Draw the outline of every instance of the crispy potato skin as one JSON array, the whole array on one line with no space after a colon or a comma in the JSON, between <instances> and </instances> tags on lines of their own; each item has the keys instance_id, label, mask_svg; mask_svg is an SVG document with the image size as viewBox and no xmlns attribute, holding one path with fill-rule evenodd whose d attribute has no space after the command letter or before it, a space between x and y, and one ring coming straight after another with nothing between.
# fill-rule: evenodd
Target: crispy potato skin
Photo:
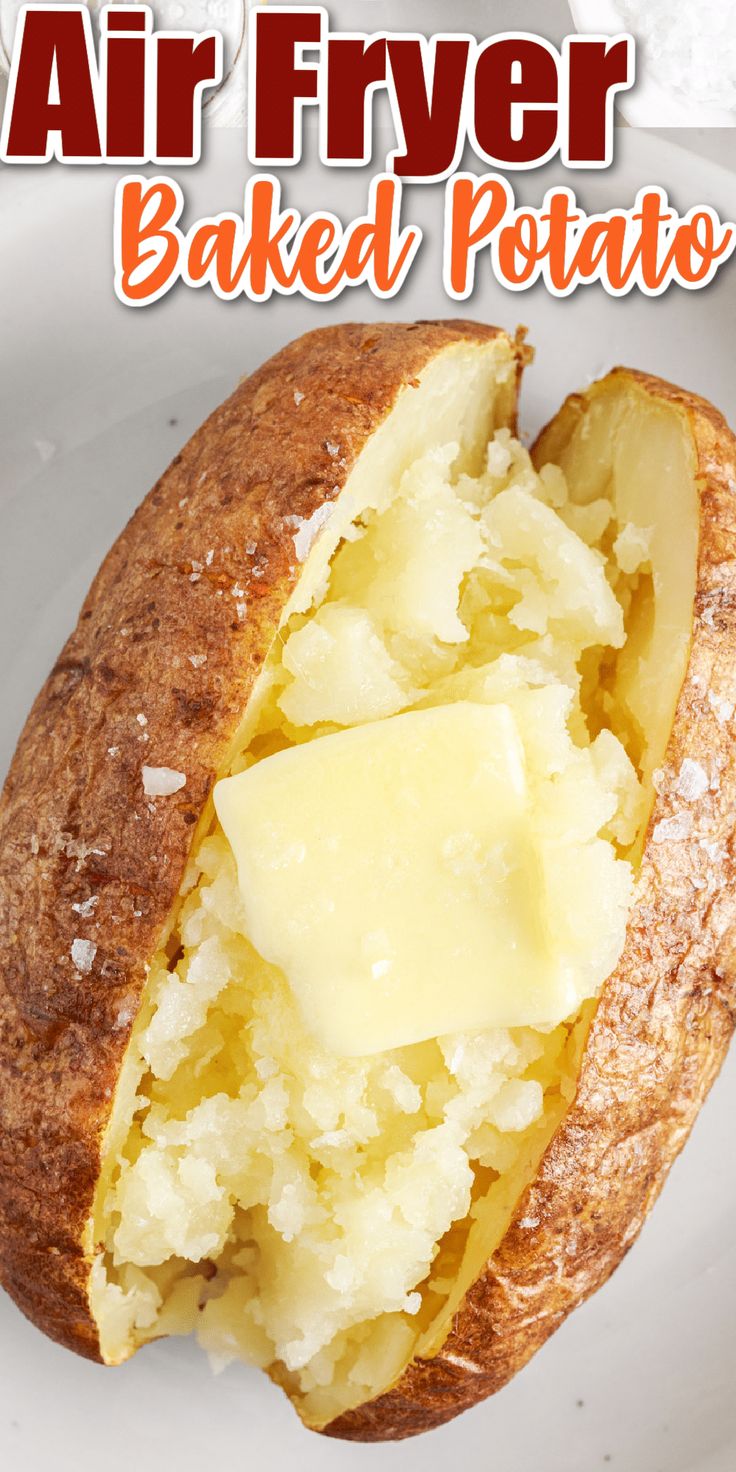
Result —
<instances>
[{"instance_id":1,"label":"crispy potato skin","mask_svg":"<svg viewBox=\"0 0 736 1472\"><path fill-rule=\"evenodd\" d=\"M736 747L728 722L718 718L718 699L736 706L736 440L713 406L657 379L619 369L614 376L656 399L667 401L687 416L697 457L701 512L698 575L691 652L647 837L624 953L617 969L606 984L587 1041L576 1100L554 1136L500 1246L466 1296L438 1355L413 1362L392 1390L325 1427L329 1436L374 1441L403 1438L436 1427L504 1386L570 1313L611 1275L638 1234L722 1064L736 1020L736 928L734 836L736 825ZM710 791L690 808L672 789L684 758L698 760L715 780ZM570 399L534 448L537 464L545 463L547 442L585 411L586 395ZM686 839L655 841L656 826L685 807L694 818L692 834Z\"/></svg>"},{"instance_id":2,"label":"crispy potato skin","mask_svg":"<svg viewBox=\"0 0 736 1472\"><path fill-rule=\"evenodd\" d=\"M291 344L245 381L192 438L142 504L102 564L73 633L33 706L12 763L0 805L0 1280L24 1313L51 1337L91 1359L100 1359L98 1333L87 1302L90 1264L82 1244L100 1169L101 1145L116 1082L145 983L147 965L164 934L202 811L299 572L289 516L309 517L340 490L357 455L407 386L440 350L458 341L490 341L498 331L468 322L349 325L315 332ZM169 767L186 774L186 785L173 796L148 800L142 786L141 765ZM97 946L90 969L81 972L70 955L75 938Z\"/></svg>"}]
</instances>

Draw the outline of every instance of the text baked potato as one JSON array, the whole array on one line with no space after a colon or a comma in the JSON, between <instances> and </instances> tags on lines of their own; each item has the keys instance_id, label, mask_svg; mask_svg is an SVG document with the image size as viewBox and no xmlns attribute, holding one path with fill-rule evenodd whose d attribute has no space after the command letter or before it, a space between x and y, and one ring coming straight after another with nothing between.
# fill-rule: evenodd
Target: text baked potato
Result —
<instances>
[{"instance_id":1,"label":"text baked potato","mask_svg":"<svg viewBox=\"0 0 736 1472\"><path fill-rule=\"evenodd\" d=\"M636 1235L721 1063L733 1028L733 885L736 542L734 438L714 408L660 381L619 369L562 408L529 457L512 437L523 346L493 329L465 323L337 327L301 338L245 381L184 448L113 547L90 591L77 626L30 715L7 780L0 817L0 1277L23 1311L59 1342L113 1364L152 1337L193 1329L214 1357L254 1359L284 1385L308 1426L369 1441L409 1435L443 1422L503 1385L572 1309L610 1274ZM415 941L420 965L406 996L391 987L395 957Z\"/></svg>"}]
</instances>

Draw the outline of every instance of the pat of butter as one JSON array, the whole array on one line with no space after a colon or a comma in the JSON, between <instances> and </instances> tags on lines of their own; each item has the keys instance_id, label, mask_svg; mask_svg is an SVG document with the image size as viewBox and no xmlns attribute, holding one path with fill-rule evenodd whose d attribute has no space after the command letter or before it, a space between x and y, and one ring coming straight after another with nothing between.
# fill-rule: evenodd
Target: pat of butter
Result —
<instances>
[{"instance_id":1,"label":"pat of butter","mask_svg":"<svg viewBox=\"0 0 736 1472\"><path fill-rule=\"evenodd\" d=\"M460 702L452 705L407 713L323 737L280 752L215 786L216 812L235 856L250 940L265 959L283 970L310 1029L327 1048L340 1055L371 1054L451 1032L534 1023L565 1015L570 1006L561 969L548 949L522 743L509 707Z\"/></svg>"}]
</instances>

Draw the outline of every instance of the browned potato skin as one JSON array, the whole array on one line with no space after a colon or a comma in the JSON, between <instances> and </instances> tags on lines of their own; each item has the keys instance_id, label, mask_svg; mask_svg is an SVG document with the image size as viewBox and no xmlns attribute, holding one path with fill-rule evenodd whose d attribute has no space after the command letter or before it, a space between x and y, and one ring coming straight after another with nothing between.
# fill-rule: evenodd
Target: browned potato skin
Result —
<instances>
[{"instance_id":1,"label":"browned potato skin","mask_svg":"<svg viewBox=\"0 0 736 1472\"><path fill-rule=\"evenodd\" d=\"M98 1334L88 1303L89 1266L81 1246L100 1168L101 1142L130 1031L145 983L145 966L159 947L202 812L299 572L288 516L308 517L341 489L354 460L398 396L440 350L456 341L490 341L498 330L466 322L435 323L350 325L314 332L288 346L245 381L192 438L139 508L105 560L84 603L78 624L36 701L19 742L0 804L0 1280L22 1311L52 1338L91 1359L100 1359ZM186 772L186 786L175 795L149 804L142 789L141 764ZM98 945L89 975L76 972L69 952L76 936ZM72 906L99 895L94 914L84 919ZM239 621L235 588L246 589L247 617ZM187 656L202 653L208 662L195 670ZM325 448L328 441L341 447L337 459Z\"/></svg>"},{"instance_id":2,"label":"browned potato skin","mask_svg":"<svg viewBox=\"0 0 736 1472\"><path fill-rule=\"evenodd\" d=\"M499 1248L465 1298L441 1351L432 1359L414 1361L391 1391L330 1423L326 1434L356 1440L400 1439L437 1426L504 1386L570 1313L609 1277L637 1236L723 1062L736 1020L736 927L734 839L736 824L736 747L729 725L720 722L707 697L710 690L736 705L736 441L721 415L708 403L659 380L621 369L588 392L604 392L606 383L628 384L653 398L670 402L687 417L697 457L701 513L697 586L691 652L664 766L667 779L654 805L624 951L619 966L605 986L587 1042L576 1100L553 1138ZM653 843L653 827L685 805L672 791L672 780L688 755L720 775L720 785L690 809L695 820L691 839ZM550 458L587 404L587 395L571 398L534 446L538 466ZM699 845L701 838L726 850L715 887L695 888L693 878L712 868Z\"/></svg>"}]
</instances>

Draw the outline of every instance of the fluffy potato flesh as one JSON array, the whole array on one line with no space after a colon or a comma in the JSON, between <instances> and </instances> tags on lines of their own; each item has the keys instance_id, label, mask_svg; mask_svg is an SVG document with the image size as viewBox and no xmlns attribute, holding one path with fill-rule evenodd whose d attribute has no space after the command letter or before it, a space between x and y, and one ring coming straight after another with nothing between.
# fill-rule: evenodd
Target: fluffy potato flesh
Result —
<instances>
[{"instance_id":1,"label":"fluffy potato flesh","mask_svg":"<svg viewBox=\"0 0 736 1472\"><path fill-rule=\"evenodd\" d=\"M309 549L316 527L293 527L304 569L238 736L228 771L239 773L295 747L411 712L465 703L501 708L520 741L534 819L547 932L566 966L570 990L531 1025L520 1013L504 1026L450 1030L387 1050L353 1056L327 1047L286 974L255 949L232 849L213 814L191 862L168 945L151 966L147 997L119 1086L89 1244L97 1244L91 1295L106 1360L118 1362L151 1337L194 1331L217 1365L239 1358L265 1367L290 1392L306 1422L318 1427L394 1384L410 1357L437 1351L460 1299L492 1253L549 1139L570 1103L594 1000L621 953L637 859L687 657L695 582L698 514L690 445L680 416L622 377L595 387L587 406L567 409L533 461L511 432L514 363L505 344L447 349L402 397L362 453L331 517ZM463 836L449 826L460 877L469 872ZM440 922L428 912L415 920L427 932Z\"/></svg>"}]
</instances>

